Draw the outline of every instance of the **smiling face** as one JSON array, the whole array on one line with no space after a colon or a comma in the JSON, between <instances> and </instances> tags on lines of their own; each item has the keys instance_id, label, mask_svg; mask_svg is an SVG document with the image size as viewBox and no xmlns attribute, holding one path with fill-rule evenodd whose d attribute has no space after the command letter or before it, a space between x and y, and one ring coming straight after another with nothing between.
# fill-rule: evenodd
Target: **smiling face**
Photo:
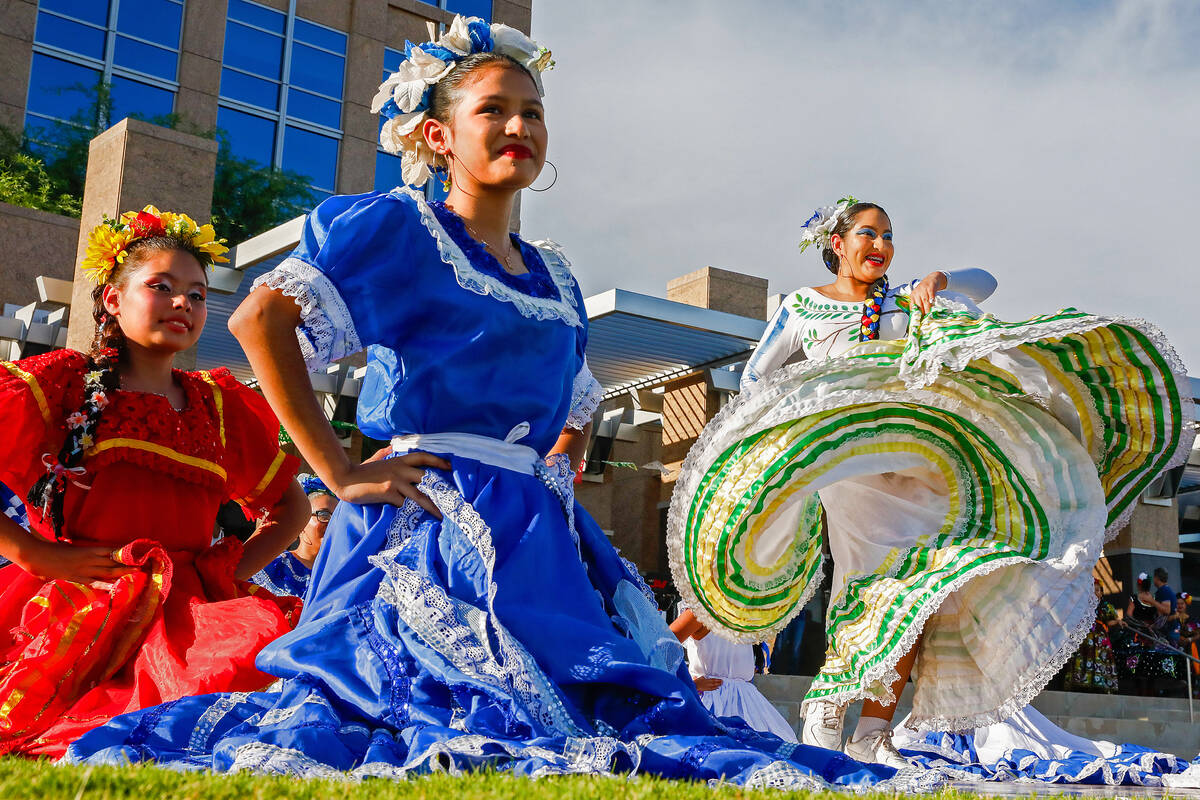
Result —
<instances>
[{"instance_id":1,"label":"smiling face","mask_svg":"<svg viewBox=\"0 0 1200 800\"><path fill-rule=\"evenodd\" d=\"M206 320L207 281L204 269L192 254L179 249L163 249L141 254L138 263L124 275L120 284L106 286L103 293L104 309L116 319L127 341L152 351L176 353L187 349L196 343Z\"/></svg>"},{"instance_id":2,"label":"smiling face","mask_svg":"<svg viewBox=\"0 0 1200 800\"><path fill-rule=\"evenodd\" d=\"M429 144L437 152L446 155L453 183L467 191L473 186L482 189L523 189L533 183L544 165L548 137L543 115L543 106L532 78L517 66L492 63L477 67L456 91L457 97L448 124L432 119L425 121L423 130Z\"/></svg>"},{"instance_id":3,"label":"smiling face","mask_svg":"<svg viewBox=\"0 0 1200 800\"><path fill-rule=\"evenodd\" d=\"M883 211L875 208L868 208L858 213L844 235L833 234L830 243L840 262L839 275L847 270L854 279L867 283L872 283L884 275L890 265L894 251L890 219Z\"/></svg>"}]
</instances>

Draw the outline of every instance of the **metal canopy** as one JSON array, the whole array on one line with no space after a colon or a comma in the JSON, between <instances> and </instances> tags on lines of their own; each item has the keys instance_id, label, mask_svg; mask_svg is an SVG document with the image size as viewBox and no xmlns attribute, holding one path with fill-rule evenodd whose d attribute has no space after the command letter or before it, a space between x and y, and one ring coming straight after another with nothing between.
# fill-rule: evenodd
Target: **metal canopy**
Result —
<instances>
[{"instance_id":1,"label":"metal canopy","mask_svg":"<svg viewBox=\"0 0 1200 800\"><path fill-rule=\"evenodd\" d=\"M587 356L590 369L604 389L606 399L633 389L649 386L708 367L718 366L747 358L765 329L765 321L698 307L619 289L614 289L585 299L589 323Z\"/></svg>"}]
</instances>

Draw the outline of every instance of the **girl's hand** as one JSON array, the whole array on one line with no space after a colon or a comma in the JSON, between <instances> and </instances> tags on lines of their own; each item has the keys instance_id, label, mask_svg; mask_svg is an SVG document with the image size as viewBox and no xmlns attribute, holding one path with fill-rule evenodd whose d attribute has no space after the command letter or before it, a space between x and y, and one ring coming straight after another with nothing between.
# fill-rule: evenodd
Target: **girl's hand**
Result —
<instances>
[{"instance_id":1,"label":"girl's hand","mask_svg":"<svg viewBox=\"0 0 1200 800\"><path fill-rule=\"evenodd\" d=\"M699 692L710 691L717 689L722 685L723 681L720 679L708 677L698 677L693 679L696 687Z\"/></svg>"},{"instance_id":2,"label":"girl's hand","mask_svg":"<svg viewBox=\"0 0 1200 800\"><path fill-rule=\"evenodd\" d=\"M938 292L946 288L948 282L945 274L939 270L929 274L914 287L911 293L911 300L922 312L927 314L932 307Z\"/></svg>"},{"instance_id":3,"label":"girl's hand","mask_svg":"<svg viewBox=\"0 0 1200 800\"><path fill-rule=\"evenodd\" d=\"M97 581L111 582L122 576L137 571L137 567L117 563L112 557L113 548L100 546L84 546L44 540L30 542L28 550L15 561L21 568L35 577L45 580L59 579L82 583Z\"/></svg>"},{"instance_id":4,"label":"girl's hand","mask_svg":"<svg viewBox=\"0 0 1200 800\"><path fill-rule=\"evenodd\" d=\"M344 475L339 476L330 485L339 499L362 504L373 503L387 503L398 506L410 499L440 520L442 516L430 499L416 488L416 484L423 478L426 468L451 469L449 462L427 453L413 452L399 457L367 462L348 468Z\"/></svg>"}]
</instances>

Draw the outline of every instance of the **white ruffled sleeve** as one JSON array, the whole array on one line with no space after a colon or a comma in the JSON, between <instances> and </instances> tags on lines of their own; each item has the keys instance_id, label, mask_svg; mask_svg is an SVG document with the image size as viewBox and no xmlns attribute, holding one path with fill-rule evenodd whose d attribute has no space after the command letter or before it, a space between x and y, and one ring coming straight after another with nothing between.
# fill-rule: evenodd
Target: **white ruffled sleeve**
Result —
<instances>
[{"instance_id":1,"label":"white ruffled sleeve","mask_svg":"<svg viewBox=\"0 0 1200 800\"><path fill-rule=\"evenodd\" d=\"M585 359L573 382L571 407L566 422L566 426L576 430L582 431L591 420L602 398L603 392L602 385L594 378Z\"/></svg>"},{"instance_id":2,"label":"white ruffled sleeve","mask_svg":"<svg viewBox=\"0 0 1200 800\"><path fill-rule=\"evenodd\" d=\"M255 280L254 289L263 284L277 290L295 301L301 312L301 322L297 330L297 338L306 363L310 371L321 370L337 360L363 349L349 310L335 286L324 273L299 258L289 257L273 269Z\"/></svg>"}]
</instances>

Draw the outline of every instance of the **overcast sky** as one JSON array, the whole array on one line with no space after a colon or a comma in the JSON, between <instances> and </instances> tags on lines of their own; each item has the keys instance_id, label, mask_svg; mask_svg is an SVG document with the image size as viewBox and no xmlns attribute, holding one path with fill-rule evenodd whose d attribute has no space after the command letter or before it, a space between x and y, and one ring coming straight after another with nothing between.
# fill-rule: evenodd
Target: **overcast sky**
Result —
<instances>
[{"instance_id":1,"label":"overcast sky","mask_svg":"<svg viewBox=\"0 0 1200 800\"><path fill-rule=\"evenodd\" d=\"M1001 0L979 3L962 0L779 0L534 0L533 37L553 50L558 67L546 77L550 156L560 170L557 184L547 194L524 194L523 232L563 243L587 296L615 287L663 296L668 279L710 264L767 278L773 294L828 280L816 254L797 251L800 225L814 209L849 193L887 207L897 236L893 280L922 276L933 269L972 265L992 270L1001 286L987 308L1003 318L1019 318L1065 306L1152 319L1168 333L1193 375L1200 375L1200 121L1200 3L1193 0Z\"/></svg>"}]
</instances>

